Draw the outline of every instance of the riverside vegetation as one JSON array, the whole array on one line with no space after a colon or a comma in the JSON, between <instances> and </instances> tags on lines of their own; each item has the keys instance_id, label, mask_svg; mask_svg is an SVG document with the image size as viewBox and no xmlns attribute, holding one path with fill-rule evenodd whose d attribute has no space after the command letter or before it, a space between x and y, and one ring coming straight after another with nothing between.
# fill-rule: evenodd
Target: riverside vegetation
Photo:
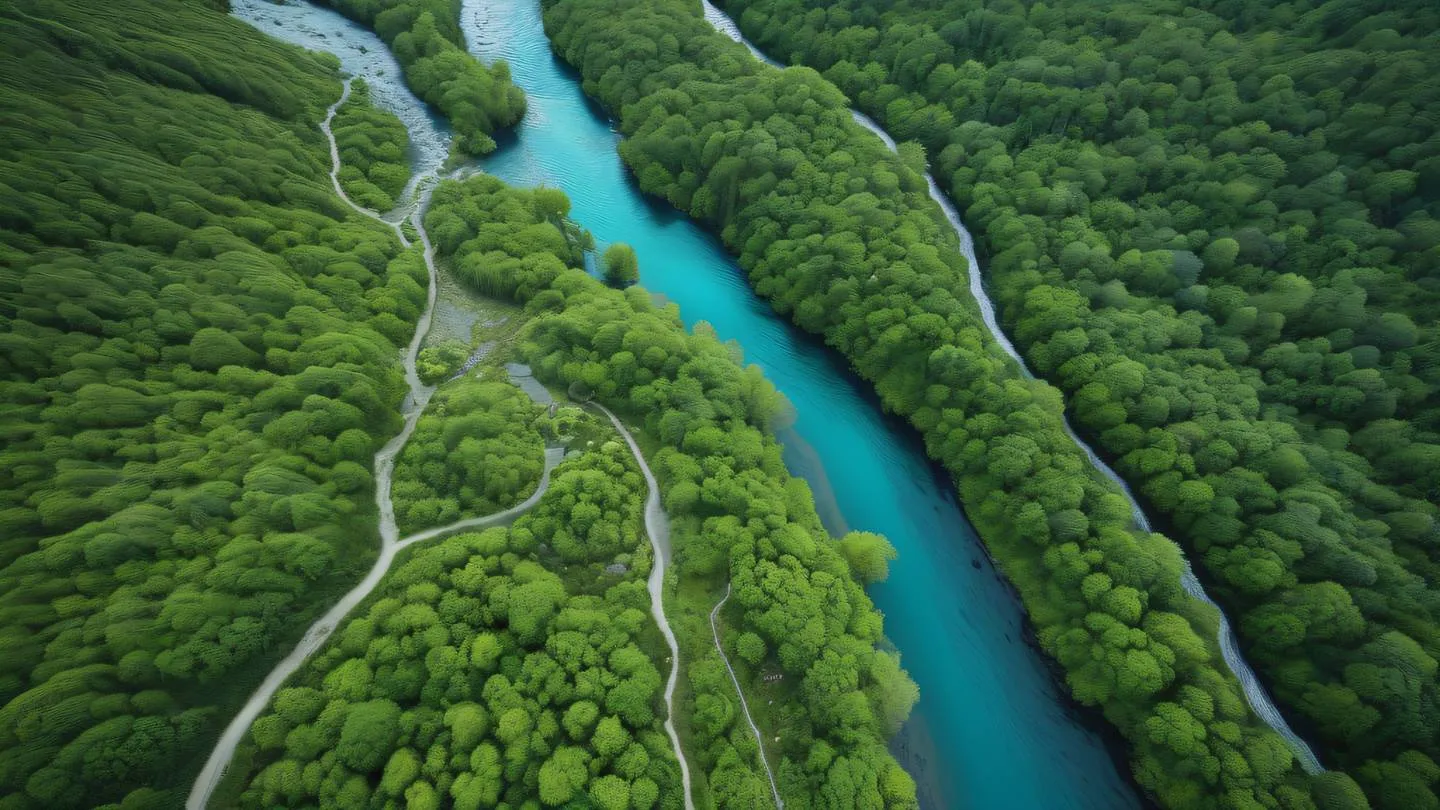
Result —
<instances>
[{"instance_id":1,"label":"riverside vegetation","mask_svg":"<svg viewBox=\"0 0 1440 810\"><path fill-rule=\"evenodd\" d=\"M368 89L362 79L356 79L351 82L350 96L338 111L332 126L341 160L340 182L345 193L360 206L379 212L388 212L395 207L411 176L405 155L408 139L404 126L399 120L370 106Z\"/></svg>"},{"instance_id":2,"label":"riverside vegetation","mask_svg":"<svg viewBox=\"0 0 1440 810\"><path fill-rule=\"evenodd\" d=\"M759 42L822 72L897 135L921 143L988 249L992 287L1018 343L1036 369L1072 394L1073 413L1171 530L1186 541L1238 623L1253 661L1326 758L1354 774L1376 806L1439 807L1440 702L1437 698L1437 502L1440 498L1440 338L1435 319L1440 228L1440 139L1436 135L1440 12L1428 3L1162 4L1026 8L1014 3L815 3L792 0L736 0L726 3Z\"/></svg>"},{"instance_id":3,"label":"riverside vegetation","mask_svg":"<svg viewBox=\"0 0 1440 810\"><path fill-rule=\"evenodd\" d=\"M876 535L855 534L833 543L820 524L807 486L788 475L768 426L783 408L783 401L755 367L740 368L710 333L685 334L673 309L656 307L642 288L613 291L581 272L575 241L554 225L569 203L555 190L519 191L484 175L438 187L425 222L440 255L450 257L453 273L486 295L523 303L533 318L518 349L539 377L642 418L676 544L675 574L681 589L702 589L709 599L697 610L688 600L676 610L689 698L678 709L687 755L699 765L697 796L709 796L716 807L768 803L771 790L755 756L753 735L736 708L733 687L708 642L707 611L724 593L723 583L734 582L738 656L749 664L747 687L756 687L763 664L791 675L794 697L774 717L783 739L778 789L788 805L914 807L914 783L885 748L885 741L905 719L918 694L893 653L878 649L883 624L856 576L883 577L886 542Z\"/></svg>"},{"instance_id":4,"label":"riverside vegetation","mask_svg":"<svg viewBox=\"0 0 1440 810\"><path fill-rule=\"evenodd\" d=\"M509 80L508 68L503 61L490 66L483 65L466 51L458 25L460 0L325 0L326 4L345 15L373 29L390 48L402 68L406 83L416 95L446 117L455 132L454 147L462 153L480 155L496 149L492 133L518 123L525 113L524 93Z\"/></svg>"},{"instance_id":5,"label":"riverside vegetation","mask_svg":"<svg viewBox=\"0 0 1440 810\"><path fill-rule=\"evenodd\" d=\"M558 53L580 70L587 90L619 115L623 156L644 188L711 224L740 259L758 291L802 326L826 336L878 390L887 406L905 415L924 433L929 451L949 468L978 528L1022 594L1044 646L1061 662L1077 700L1100 707L1133 744L1135 778L1163 803L1173 806L1365 806L1367 798L1345 772L1303 776L1281 739L1255 720L1205 638L1213 638L1214 618L1180 592L1180 563L1171 545L1134 531L1124 497L1095 477L1062 428L1058 391L1023 377L1000 356L968 300L965 263L925 195L923 147L902 143L898 159L851 121L845 97L813 71L766 69L708 26L684 3L623 4L604 0L546 1L546 26ZM1353 767L1374 796L1426 796L1437 771L1425 751L1436 662L1401 627L1426 640L1428 592L1403 557L1382 544L1350 549L1325 522L1355 521L1322 497L1346 467L1319 466L1314 473L1273 421L1257 420L1258 404L1246 418L1225 422L1262 472L1278 469L1292 474L1256 490L1261 472L1193 480L1175 471L1164 492L1163 510L1190 516L1170 523L1181 531L1198 522L1261 520L1276 555L1275 564L1234 565L1271 578L1279 604L1264 615L1302 636L1268 633L1272 642L1302 648L1305 632L1329 639L1310 648L1353 648L1344 670L1378 706L1396 705L1397 758ZM1393 593L1306 580L1329 561L1395 584ZM1095 359L1116 390L1138 395L1146 380L1143 365ZM1428 506L1407 500L1423 530ZM1289 671L1321 680L1320 670Z\"/></svg>"},{"instance_id":6,"label":"riverside vegetation","mask_svg":"<svg viewBox=\"0 0 1440 810\"><path fill-rule=\"evenodd\" d=\"M639 547L641 479L621 444L612 440L560 466L538 507L510 528L457 536L412 552L363 614L337 629L336 641L275 698L272 712L257 720L240 761L242 807L403 801L415 807L436 807L447 794L455 807L516 806L536 797L550 807L577 800L601 808L680 806L680 774L660 725L657 633L644 621L644 576L654 559ZM668 510L684 530L679 576L734 579L749 604L737 653L754 666L772 658L802 681L805 704L785 717L785 734L804 746L807 763L790 762L781 787L801 805L847 806L857 792L879 806L914 806L914 783L884 750L884 737L901 723L916 695L893 654L874 649L881 623L845 559L868 578L883 576L886 545L875 535L853 535L834 545L824 536L806 487L785 475L774 440L762 431L781 402L756 369L742 370L711 336L684 334L673 312L657 309L640 290L623 295L584 275L578 245L557 222L566 200L549 189L527 193L482 176L440 186L432 197L425 228L458 277L490 295L523 302L528 320L517 349L539 375L567 389L661 417L646 424L665 444L656 455ZM687 747L708 769L704 806L751 802L768 796L767 782L748 765L748 730L731 706L732 685L690 664ZM442 386L411 442L437 432L461 442L492 417L458 407L461 396L500 395L506 384L465 379ZM595 427L563 408L546 431L594 440Z\"/></svg>"}]
</instances>

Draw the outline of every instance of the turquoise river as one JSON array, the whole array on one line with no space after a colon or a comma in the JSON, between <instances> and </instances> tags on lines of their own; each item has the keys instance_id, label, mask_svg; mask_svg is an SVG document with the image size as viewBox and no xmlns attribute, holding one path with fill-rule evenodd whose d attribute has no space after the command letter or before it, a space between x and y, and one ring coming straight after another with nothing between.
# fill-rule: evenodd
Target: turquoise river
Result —
<instances>
[{"instance_id":1,"label":"turquoise river","mask_svg":"<svg viewBox=\"0 0 1440 810\"><path fill-rule=\"evenodd\" d=\"M600 244L624 240L639 254L642 285L678 305L686 323L709 322L722 339L735 340L794 405L794 425L782 432L791 470L809 480L831 531L866 530L885 534L899 551L887 582L871 587L873 599L885 613L887 633L921 691L921 701L891 747L917 781L924 807L1042 810L1133 808L1141 803L1097 733L1082 724L1043 658L1027 643L1023 609L991 564L944 478L927 459L913 429L883 413L876 398L834 353L778 316L750 290L739 267L713 236L664 203L643 197L616 154L618 137L604 112L584 96L577 76L552 54L542 28L537 0L464 0L461 23L471 51L486 62L504 58L528 98L528 112L516 135L500 137L500 150L478 163L481 169L516 185L561 187L572 200L571 217L594 233ZM446 131L401 84L398 68L376 36L332 12L297 0L279 6L258 0L232 0L234 14L283 39L338 55L345 70L368 80L378 105L399 115L411 129L416 165L431 168L442 154Z\"/></svg>"}]
</instances>

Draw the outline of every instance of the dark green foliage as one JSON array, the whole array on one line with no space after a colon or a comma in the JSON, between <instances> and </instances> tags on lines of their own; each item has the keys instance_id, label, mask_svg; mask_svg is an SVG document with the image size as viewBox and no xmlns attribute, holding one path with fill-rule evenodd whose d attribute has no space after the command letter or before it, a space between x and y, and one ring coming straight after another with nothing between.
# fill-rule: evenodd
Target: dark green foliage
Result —
<instances>
[{"instance_id":1,"label":"dark green foliage","mask_svg":"<svg viewBox=\"0 0 1440 810\"><path fill-rule=\"evenodd\" d=\"M922 142L988 253L994 293L1035 369L1071 393L1076 416L1191 548L1241 622L1276 695L1316 733L1330 760L1348 766L1402 756L1440 758L1440 698L1429 672L1440 652L1436 627L1440 488L1440 284L1440 146L1435 109L1440 108L1440 14L1433 3L1066 3L1038 12L1018 3L738 0L728 4L764 45L821 70L894 134ZM1341 636L1316 627L1299 594L1336 583L1356 624ZM1382 807L1420 806L1381 787L1389 765L1369 764L1355 774ZM1418 645L1416 657L1382 641L1399 632Z\"/></svg>"},{"instance_id":2,"label":"dark green foliage","mask_svg":"<svg viewBox=\"0 0 1440 810\"><path fill-rule=\"evenodd\" d=\"M758 292L806 329L820 333L874 383L886 406L908 417L925 435L929 452L948 467L982 536L1021 592L1045 648L1061 662L1076 698L1102 709L1135 746L1134 771L1141 784L1169 805L1309 803L1307 785L1281 740L1251 715L1214 651L1212 621L1180 588L1181 564L1169 542L1135 533L1122 494L1099 478L1062 428L1060 395L1044 383L1026 380L1000 355L969 300L966 264L915 170L924 155L909 147L897 158L851 121L845 97L810 69L768 70L711 29L683 2L628 4L604 0L558 0L546 4L546 24L558 52L581 71L588 90L621 116L622 154L643 187L712 224L746 267ZM1258 506L1265 502L1233 488L1219 490L1177 477L1170 496L1176 509L1222 526L1229 497ZM1145 366L1117 361L1103 370L1108 389L1076 404L1115 419L1108 390L1134 397L1146 383ZM1269 434L1245 448L1281 469L1294 465ZM1296 493L1297 517L1334 515L1334 508ZM1392 564L1384 576L1397 576L1416 609L1419 583ZM1359 551L1343 559L1362 578L1371 569ZM1167 266L1193 272L1196 258L1167 256ZM1428 686L1416 682L1417 706L1426 707ZM1042 287L1033 294L1064 302L1058 292ZM1279 553L1300 554L1299 545L1278 543ZM1068 310L1058 309L1055 324L1073 320Z\"/></svg>"},{"instance_id":3,"label":"dark green foliage","mask_svg":"<svg viewBox=\"0 0 1440 810\"><path fill-rule=\"evenodd\" d=\"M400 424L396 407L405 388L396 357L423 302L423 266L383 227L352 216L329 187L329 156L316 124L339 92L331 61L278 45L206 4L140 0L121 4L22 2L0 7L0 391L4 443L0 458L0 707L0 804L12 808L178 805L219 728L273 657L314 613L365 568L375 547L370 467L375 450Z\"/></svg>"},{"instance_id":4,"label":"dark green foliage","mask_svg":"<svg viewBox=\"0 0 1440 810\"><path fill-rule=\"evenodd\" d=\"M496 147L491 134L518 123L526 112L523 92L510 81L509 68L502 60L487 68L466 51L458 27L460 0L322 0L340 12L372 28L388 44L403 69L406 83L420 98L446 116L455 134L455 147L462 152L475 155L486 154Z\"/></svg>"},{"instance_id":5,"label":"dark green foliage","mask_svg":"<svg viewBox=\"0 0 1440 810\"><path fill-rule=\"evenodd\" d=\"M411 174L405 157L409 139L404 124L392 114L380 111L370 106L368 88L363 79L353 79L349 99L338 110L332 126L341 159L340 181L348 196L361 206L383 212L393 209Z\"/></svg>"},{"instance_id":6,"label":"dark green foliage","mask_svg":"<svg viewBox=\"0 0 1440 810\"><path fill-rule=\"evenodd\" d=\"M392 495L399 529L404 534L502 510L524 500L534 491L541 475L544 444L535 424L543 412L518 388L502 382L487 382L468 377L447 384L436 393L398 459Z\"/></svg>"},{"instance_id":7,"label":"dark green foliage","mask_svg":"<svg viewBox=\"0 0 1440 810\"><path fill-rule=\"evenodd\" d=\"M820 526L807 488L787 475L777 445L766 431L783 402L756 367L741 369L708 330L686 336L672 308L656 309L643 289L611 291L553 254L566 243L559 230L543 216L534 194L510 189L484 175L437 188L426 222L432 233L450 233L441 249L465 278L488 294L518 300L534 315L520 348L539 376L560 386L582 387L607 404L643 419L644 432L662 447L650 456L672 521L679 579L719 594L732 581L740 630L756 636L744 646L752 656L775 650L772 662L805 688L778 716L781 789L788 801L827 806L915 807L914 784L885 749L885 741L909 712L917 692L893 654L877 650L883 623L840 551ZM690 631L684 675L696 700L685 711L692 763L701 768L717 807L767 802L768 786L754 769L753 738L734 708L734 689L713 655L701 663L707 626L698 622ZM605 480L561 477L556 484L589 494L573 498L569 533L556 532L556 553L601 562L610 551L608 519L595 519L582 542L574 521L613 511ZM540 773L541 787L556 798L577 787L564 776L574 765L561 762ZM627 721L642 719L651 711L637 696L614 700L605 706ZM539 513L527 527L542 540L545 520ZM844 785L844 797L817 798L832 785ZM598 802L614 800L612 784L599 789Z\"/></svg>"}]
</instances>

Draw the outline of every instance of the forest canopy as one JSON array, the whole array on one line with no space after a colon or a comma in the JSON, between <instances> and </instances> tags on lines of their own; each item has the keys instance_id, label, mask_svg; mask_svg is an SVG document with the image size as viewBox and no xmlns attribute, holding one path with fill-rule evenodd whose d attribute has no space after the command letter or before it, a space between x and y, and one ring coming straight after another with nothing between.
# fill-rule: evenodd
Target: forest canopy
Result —
<instances>
[{"instance_id":1,"label":"forest canopy","mask_svg":"<svg viewBox=\"0 0 1440 810\"><path fill-rule=\"evenodd\" d=\"M0 335L0 420L6 437L0 455L0 764L0 804L16 808L177 806L219 730L286 641L354 579L376 553L371 456L400 425L398 406L405 387L397 357L423 304L425 269L416 251L403 252L390 229L354 216L330 189L328 152L317 125L340 93L333 60L279 45L207 4L139 0L122 4L26 2L0 8Z\"/></svg>"},{"instance_id":2,"label":"forest canopy","mask_svg":"<svg viewBox=\"0 0 1440 810\"><path fill-rule=\"evenodd\" d=\"M1069 394L1072 413L1189 549L1223 601L1241 616L1241 635L1276 695L1331 760L1355 773L1379 807L1435 806L1440 716L1435 677L1440 485L1440 275L1440 82L1440 11L1431 3L1063 3L1052 7L1017 3L734 0L725 4L764 48L820 70L897 136L924 144L940 182L962 206L987 255L986 270L1006 322L1033 366ZM1343 629L1319 619L1344 615Z\"/></svg>"},{"instance_id":3,"label":"forest canopy","mask_svg":"<svg viewBox=\"0 0 1440 810\"><path fill-rule=\"evenodd\" d=\"M1134 745L1136 779L1164 803L1344 803L1360 796L1345 774L1302 778L1283 743L1248 712L1213 646L1213 621L1180 591L1181 560L1160 537L1136 533L1123 494L1099 479L1063 430L1060 393L1004 361L969 300L967 266L916 170L924 153L913 143L895 156L851 121L846 97L810 69L766 69L681 3L624 4L600 0L546 2L546 26L560 54L580 70L587 90L620 115L623 156L644 188L711 224L740 259L758 291L803 327L821 333L875 384L886 405L906 416L925 434L929 452L951 470L972 520L1021 593L1046 649L1060 661L1076 699L1100 707ZM1360 514L1348 491L1363 479L1364 459L1341 450L1317 456L1297 427L1250 400L1230 409L1235 388L1180 399L1150 388L1171 373L1188 389L1210 379L1202 330L1184 318L1169 326L1153 315L1110 328L1068 332L1064 368L1095 383L1071 397L1082 424L1104 417L1106 436L1130 436L1121 472L1155 469L1139 488L1149 505L1203 565L1247 580L1245 592L1225 581L1218 594L1238 616L1244 640L1281 649L1257 658L1266 677L1292 708L1301 693L1340 698L1371 717L1374 761L1352 763L1348 772L1371 787L1425 797L1430 792L1434 718L1433 593L1423 538L1433 506L1395 492L1384 515L1407 510L1422 540L1349 543L1344 538L1389 533L1380 516ZM1057 287L1026 285L1030 298L1051 308L1045 324L1059 334L1085 316L1084 298ZM1177 350L1170 364L1148 368L1111 347L1130 335ZM1198 272L1206 260L1203 249L1193 259L1175 254L1182 272ZM1184 717L1189 741L1157 732ZM1371 487L1359 494L1382 499L1384 490Z\"/></svg>"}]
</instances>

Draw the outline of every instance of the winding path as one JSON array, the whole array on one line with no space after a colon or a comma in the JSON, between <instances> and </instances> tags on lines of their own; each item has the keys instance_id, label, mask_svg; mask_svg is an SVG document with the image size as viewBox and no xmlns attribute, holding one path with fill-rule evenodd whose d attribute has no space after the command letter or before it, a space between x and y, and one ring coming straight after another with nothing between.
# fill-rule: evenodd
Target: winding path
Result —
<instances>
[{"instance_id":1,"label":"winding path","mask_svg":"<svg viewBox=\"0 0 1440 810\"><path fill-rule=\"evenodd\" d=\"M423 186L410 217L421 239L428 276L427 302L402 360L409 392L402 406L403 428L375 454L374 465L381 552L366 577L311 626L290 653L280 661L228 724L196 780L186 802L187 810L204 810L232 760L236 747L278 689L305 661L325 643L347 614L366 598L381 581L400 551L412 545L460 530L505 525L533 507L547 491L552 470L563 458L564 448L546 448L543 471L535 492L521 504L487 516L467 519L400 538L391 497L395 460L412 434L436 387L425 385L418 377L416 363L420 346L430 328L437 297L438 281L433 248L421 219L428 206L435 176L422 177ZM398 222L389 222L373 211L359 206L346 195L338 180L339 154L330 124L339 106L347 100L351 83L347 80L340 100L330 107L321 127L329 143L332 159L331 181L338 196L359 213L394 229L404 247L412 245Z\"/></svg>"},{"instance_id":2,"label":"winding path","mask_svg":"<svg viewBox=\"0 0 1440 810\"><path fill-rule=\"evenodd\" d=\"M1185 553L1177 545L1183 565L1180 585L1188 595L1214 608L1218 614L1217 636L1222 658L1236 678L1251 709L1261 720L1284 739L1305 771L1313 775L1325 770L1313 750L1289 725L1243 656L1226 613L1209 595L1195 574ZM961 220L955 207L943 193L928 170L925 174L929 193L959 238L961 251L968 263L969 288L980 310L984 324L1008 357L1018 364L1025 377L1035 379L1025 361L1000 326L995 307L986 290L972 236ZM1154 538L1149 520L1129 486L1072 427L1067 414L1061 412L1065 432L1102 476L1120 488L1128 498L1136 527ZM709 0L702 0L704 18L718 31L745 47L761 62L778 68L787 66L768 57L745 38L734 21ZM852 110L852 116L857 123L877 136L893 152L897 147L895 140L874 120L857 110Z\"/></svg>"},{"instance_id":3,"label":"winding path","mask_svg":"<svg viewBox=\"0 0 1440 810\"><path fill-rule=\"evenodd\" d=\"M327 114L319 126L328 141L331 158L330 178L335 192L349 207L361 215L381 223L394 229L403 247L409 247L411 242L404 232L400 222L393 222L384 218L381 214L355 203L344 191L339 179L341 161L336 140L333 134L332 123L339 109L348 99L352 90L352 79L346 79L343 84L342 96L327 110ZM418 177L411 184L418 185L422 178Z\"/></svg>"},{"instance_id":4,"label":"winding path","mask_svg":"<svg viewBox=\"0 0 1440 810\"><path fill-rule=\"evenodd\" d=\"M676 757L681 767L685 810L694 810L690 772L674 723L674 693L678 678L680 656L677 641L663 610L663 591L665 572L669 566L671 555L668 519L660 503L658 484L637 443L630 432L612 412L597 402L587 403L607 416L629 447L646 481L647 489L644 516L646 529L655 557L647 583L652 602L652 614L671 651L671 666L664 694L667 711L664 726L673 746Z\"/></svg>"},{"instance_id":5,"label":"winding path","mask_svg":"<svg viewBox=\"0 0 1440 810\"><path fill-rule=\"evenodd\" d=\"M714 607L708 616L716 648L725 666L739 698L743 714L756 739L760 763L763 767L770 785L777 810L783 810L784 803L779 794L777 785L766 755L763 738L759 729L752 717L740 683L728 657L723 649L718 628L718 614L731 595L732 585L727 583L725 595Z\"/></svg>"}]
</instances>

